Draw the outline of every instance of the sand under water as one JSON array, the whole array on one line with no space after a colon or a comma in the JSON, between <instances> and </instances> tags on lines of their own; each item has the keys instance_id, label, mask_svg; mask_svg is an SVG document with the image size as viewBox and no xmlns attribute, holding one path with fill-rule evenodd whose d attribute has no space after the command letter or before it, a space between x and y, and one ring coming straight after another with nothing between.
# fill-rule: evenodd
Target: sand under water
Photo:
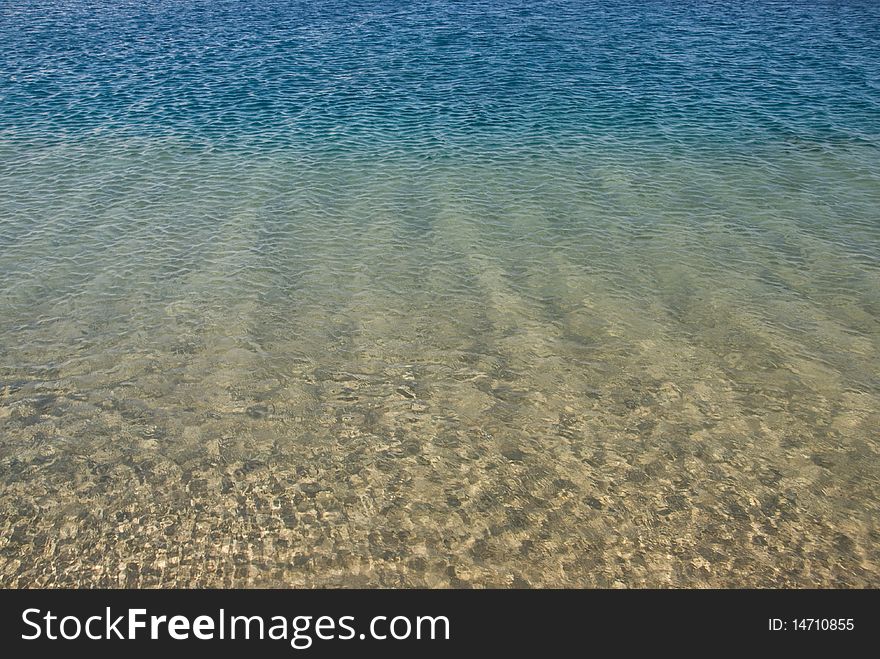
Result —
<instances>
[{"instance_id":1,"label":"sand under water","mask_svg":"<svg viewBox=\"0 0 880 659\"><path fill-rule=\"evenodd\" d=\"M3 224L2 287L0 411L0 582L7 586L878 586L878 429L880 425L880 287L877 179L856 176L878 151L855 144L817 152L797 146L675 158L643 148L597 145L548 157L528 152L425 160L303 160L285 151L249 157L167 140L45 146L3 173Z\"/></svg>"}]
</instances>

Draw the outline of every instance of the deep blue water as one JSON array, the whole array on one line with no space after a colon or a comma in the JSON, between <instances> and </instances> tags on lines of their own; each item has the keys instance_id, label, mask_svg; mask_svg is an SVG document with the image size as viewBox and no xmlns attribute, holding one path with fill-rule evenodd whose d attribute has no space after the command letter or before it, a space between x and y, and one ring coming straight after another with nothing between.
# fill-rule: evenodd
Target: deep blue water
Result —
<instances>
[{"instance_id":1,"label":"deep blue water","mask_svg":"<svg viewBox=\"0 0 880 659\"><path fill-rule=\"evenodd\" d=\"M173 133L214 140L258 140L348 146L379 141L416 144L428 149L485 140L545 145L596 138L750 141L793 138L812 140L876 140L880 131L880 4L871 0L745 1L741 2L685 1L558 0L549 2L485 1L210 1L172 0L96 3L73 0L25 1L0 5L0 133L8 138L46 138L101 129L144 135Z\"/></svg>"}]
</instances>

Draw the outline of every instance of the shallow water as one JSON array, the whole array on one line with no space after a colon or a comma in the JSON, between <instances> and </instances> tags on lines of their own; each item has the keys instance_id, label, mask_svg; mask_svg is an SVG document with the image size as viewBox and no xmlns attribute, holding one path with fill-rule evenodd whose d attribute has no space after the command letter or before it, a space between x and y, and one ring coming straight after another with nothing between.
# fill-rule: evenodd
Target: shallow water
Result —
<instances>
[{"instance_id":1,"label":"shallow water","mask_svg":"<svg viewBox=\"0 0 880 659\"><path fill-rule=\"evenodd\" d=\"M238 2L115 3L113 8L61 0L0 6L0 370L0 584L7 586L879 586L880 403L880 6L870 2L700 4L558 1L536 9L528 3Z\"/></svg>"}]
</instances>

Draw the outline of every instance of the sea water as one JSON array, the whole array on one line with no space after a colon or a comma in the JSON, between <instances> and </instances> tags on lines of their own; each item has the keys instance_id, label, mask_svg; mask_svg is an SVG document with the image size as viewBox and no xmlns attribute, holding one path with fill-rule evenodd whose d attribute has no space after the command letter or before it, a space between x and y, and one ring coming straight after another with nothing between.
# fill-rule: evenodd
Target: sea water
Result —
<instances>
[{"instance_id":1,"label":"sea water","mask_svg":"<svg viewBox=\"0 0 880 659\"><path fill-rule=\"evenodd\" d=\"M4 586L880 586L880 2L866 1L478 0L260 0L109 2L19 0L0 3L0 580Z\"/></svg>"}]
</instances>

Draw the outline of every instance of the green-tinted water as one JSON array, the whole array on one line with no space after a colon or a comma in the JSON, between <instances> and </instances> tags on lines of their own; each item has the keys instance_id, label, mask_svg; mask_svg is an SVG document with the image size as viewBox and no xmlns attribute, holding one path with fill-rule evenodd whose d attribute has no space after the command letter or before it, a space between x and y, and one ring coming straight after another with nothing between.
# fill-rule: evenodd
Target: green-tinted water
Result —
<instances>
[{"instance_id":1,"label":"green-tinted water","mask_svg":"<svg viewBox=\"0 0 880 659\"><path fill-rule=\"evenodd\" d=\"M4 240L16 247L2 252L0 412L3 546L0 574L5 585L711 585L876 585L877 429L880 425L880 347L876 148L855 142L823 147L800 142L668 154L662 144L593 142L551 153L526 149L420 157L310 154L288 149L245 152L176 140L95 138L73 143L3 147L0 204Z\"/></svg>"}]
</instances>

